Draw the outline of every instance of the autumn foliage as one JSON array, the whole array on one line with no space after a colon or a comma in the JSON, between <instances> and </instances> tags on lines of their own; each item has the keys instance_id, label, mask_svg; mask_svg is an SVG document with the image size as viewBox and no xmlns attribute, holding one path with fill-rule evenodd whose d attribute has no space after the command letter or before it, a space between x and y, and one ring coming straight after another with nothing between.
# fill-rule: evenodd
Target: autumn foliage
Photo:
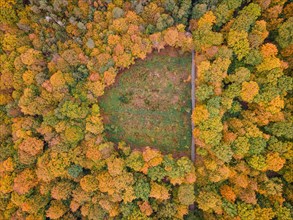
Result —
<instances>
[{"instance_id":1,"label":"autumn foliage","mask_svg":"<svg viewBox=\"0 0 293 220\"><path fill-rule=\"evenodd\" d=\"M292 53L293 49L292 32L292 3L288 1L252 0L195 1L183 0L125 1L121 0L107 1L66 0L44 1L0 0L0 219L121 219L227 219L244 220L271 219L286 220L292 219L292 139ZM154 50L159 51L167 47L174 47L185 52L196 50L195 62L197 71L196 88L196 106L191 115L195 128L192 132L197 147L195 164L187 157L175 158L171 155L165 155L153 146L139 150L131 148L123 142L113 143L107 140L98 98L103 96L105 89L114 84L119 71L129 67L139 59L143 59ZM190 205L196 205L196 211L189 210Z\"/></svg>"}]
</instances>

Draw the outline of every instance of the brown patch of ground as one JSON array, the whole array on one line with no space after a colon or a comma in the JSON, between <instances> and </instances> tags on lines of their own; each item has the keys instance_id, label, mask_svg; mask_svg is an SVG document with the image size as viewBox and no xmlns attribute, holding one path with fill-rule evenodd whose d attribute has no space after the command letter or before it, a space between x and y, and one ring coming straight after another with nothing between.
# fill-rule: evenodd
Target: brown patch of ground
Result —
<instances>
[{"instance_id":1,"label":"brown patch of ground","mask_svg":"<svg viewBox=\"0 0 293 220\"><path fill-rule=\"evenodd\" d=\"M141 148L147 146L158 148L164 152L179 155L183 154L189 156L189 149L191 142L190 115L191 111L190 106L190 83L184 81L189 77L191 66L191 59L190 54L180 54L175 48L168 48L159 52L155 52L147 57L145 60L138 60L129 70L124 70L118 74L115 84L106 90L104 95L100 100L100 106L106 129L106 137L115 142L123 140L130 144L134 148Z\"/></svg>"}]
</instances>

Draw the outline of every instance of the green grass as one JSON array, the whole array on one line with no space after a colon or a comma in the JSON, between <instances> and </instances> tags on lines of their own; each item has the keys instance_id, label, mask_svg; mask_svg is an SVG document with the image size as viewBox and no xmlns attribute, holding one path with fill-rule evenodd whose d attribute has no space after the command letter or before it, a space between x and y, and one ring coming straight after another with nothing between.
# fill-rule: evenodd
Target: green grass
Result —
<instances>
[{"instance_id":1,"label":"green grass","mask_svg":"<svg viewBox=\"0 0 293 220\"><path fill-rule=\"evenodd\" d=\"M139 147L150 146L158 148L164 152L174 153L180 151L185 151L189 149L191 142L190 113L191 115L190 82L183 82L189 77L191 66L191 55L187 54L176 57L153 54L152 56L143 61L139 61L134 65L117 77L117 81L115 85L105 91L105 95L100 99L100 105L105 124L106 136L109 140L116 142L123 140L135 148Z\"/></svg>"}]
</instances>

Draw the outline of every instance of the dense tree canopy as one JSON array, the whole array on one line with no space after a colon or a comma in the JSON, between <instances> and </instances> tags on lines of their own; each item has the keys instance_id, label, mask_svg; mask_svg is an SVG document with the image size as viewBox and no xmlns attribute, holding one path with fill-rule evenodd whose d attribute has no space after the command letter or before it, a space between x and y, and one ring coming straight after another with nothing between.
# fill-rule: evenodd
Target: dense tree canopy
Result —
<instances>
[{"instance_id":1,"label":"dense tree canopy","mask_svg":"<svg viewBox=\"0 0 293 220\"><path fill-rule=\"evenodd\" d=\"M293 2L284 0L200 0L193 3L189 0L157 0L151 1L33 0L29 1L13 0L0 0L0 189L0 219L124 219L184 219L239 219L243 220L270 219L288 220L292 218L292 141L293 137L292 98L292 21ZM98 98L103 96L105 89L114 83L118 72L131 66L138 59L143 59L154 50L159 51L166 47L174 47L184 51L196 50L195 64L197 69L196 90L197 103L191 118L195 125L193 132L197 149L197 158L195 163L186 157L174 159L172 155L164 155L153 146L141 150L133 149L123 142L113 143L106 139ZM188 210L193 203L197 211Z\"/></svg>"}]
</instances>

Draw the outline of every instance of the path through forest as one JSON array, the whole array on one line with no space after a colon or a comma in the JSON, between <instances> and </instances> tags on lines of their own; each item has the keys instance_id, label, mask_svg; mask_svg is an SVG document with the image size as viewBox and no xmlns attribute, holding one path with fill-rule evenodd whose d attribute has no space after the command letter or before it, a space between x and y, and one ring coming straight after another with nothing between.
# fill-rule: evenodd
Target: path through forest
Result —
<instances>
[{"instance_id":1,"label":"path through forest","mask_svg":"<svg viewBox=\"0 0 293 220\"><path fill-rule=\"evenodd\" d=\"M195 107L195 79L196 75L195 62L194 60L195 56L195 52L196 51L192 50L192 65L191 76L191 90L192 108L192 113ZM192 133L191 138L192 136L191 151L191 158L194 163L195 161L195 143L194 138ZM191 122L192 132L194 129L194 124L191 118Z\"/></svg>"}]
</instances>

